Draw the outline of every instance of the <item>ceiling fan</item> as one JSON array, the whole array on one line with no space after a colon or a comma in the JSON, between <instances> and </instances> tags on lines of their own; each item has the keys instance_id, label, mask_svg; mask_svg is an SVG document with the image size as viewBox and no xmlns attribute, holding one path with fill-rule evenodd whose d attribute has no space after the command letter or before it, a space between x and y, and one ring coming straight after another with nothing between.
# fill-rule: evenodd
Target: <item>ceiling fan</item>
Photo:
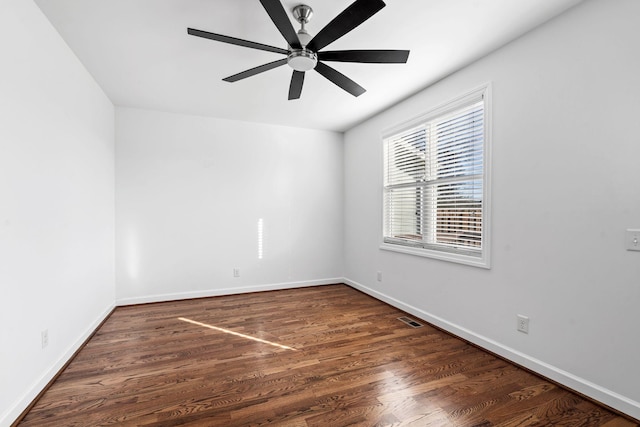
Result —
<instances>
[{"instance_id":1,"label":"ceiling fan","mask_svg":"<svg viewBox=\"0 0 640 427\"><path fill-rule=\"evenodd\" d=\"M296 33L280 0L260 0L262 5L288 44L288 49L281 48L200 30L188 28L188 34L217 41L286 55L286 58L271 62L222 79L228 82L235 82L286 64L293 69L289 90L288 100L300 98L306 71L314 70L335 84L356 97L366 90L355 82L322 61L369 63L407 63L409 50L358 50L320 51L325 47L366 21L386 5L382 0L357 0L344 10L313 37L306 32L305 27L314 13L310 6L300 4L293 9L293 16L302 26Z\"/></svg>"}]
</instances>

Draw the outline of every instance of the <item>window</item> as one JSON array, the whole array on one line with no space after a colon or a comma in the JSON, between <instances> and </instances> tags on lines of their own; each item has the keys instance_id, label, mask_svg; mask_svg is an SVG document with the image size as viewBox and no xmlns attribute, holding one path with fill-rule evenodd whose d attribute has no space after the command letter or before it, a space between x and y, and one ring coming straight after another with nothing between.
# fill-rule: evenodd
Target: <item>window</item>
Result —
<instances>
[{"instance_id":1,"label":"window","mask_svg":"<svg viewBox=\"0 0 640 427\"><path fill-rule=\"evenodd\" d=\"M425 115L385 132L384 137L384 199L383 216L384 227L382 248L489 268L488 232L489 224L488 199L489 175L488 84Z\"/></svg>"}]
</instances>

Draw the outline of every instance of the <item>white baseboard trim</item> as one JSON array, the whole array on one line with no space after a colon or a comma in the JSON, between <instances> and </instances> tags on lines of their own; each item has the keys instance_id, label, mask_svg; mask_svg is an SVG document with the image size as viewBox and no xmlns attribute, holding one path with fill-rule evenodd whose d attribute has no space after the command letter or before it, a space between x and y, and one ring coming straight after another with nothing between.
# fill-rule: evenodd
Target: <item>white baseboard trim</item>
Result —
<instances>
[{"instance_id":1,"label":"white baseboard trim","mask_svg":"<svg viewBox=\"0 0 640 427\"><path fill-rule=\"evenodd\" d=\"M338 278L332 278L304 281L289 282L241 287L232 287L188 292L160 294L147 296L124 298L116 299L116 306L122 306L160 302L218 296L267 291L280 290L342 283L344 279L340 277Z\"/></svg>"},{"instance_id":2,"label":"white baseboard trim","mask_svg":"<svg viewBox=\"0 0 640 427\"><path fill-rule=\"evenodd\" d=\"M116 304L111 304L105 311L98 316L95 321L90 324L78 338L58 359L29 389L29 390L16 400L0 418L0 427L9 427L33 401L73 356L76 352L95 331L113 310Z\"/></svg>"},{"instance_id":3,"label":"white baseboard trim","mask_svg":"<svg viewBox=\"0 0 640 427\"><path fill-rule=\"evenodd\" d=\"M461 338L554 381L632 417L640 420L640 403L596 384L509 347L434 315L349 279L343 277L342 282L375 298L415 316Z\"/></svg>"}]
</instances>

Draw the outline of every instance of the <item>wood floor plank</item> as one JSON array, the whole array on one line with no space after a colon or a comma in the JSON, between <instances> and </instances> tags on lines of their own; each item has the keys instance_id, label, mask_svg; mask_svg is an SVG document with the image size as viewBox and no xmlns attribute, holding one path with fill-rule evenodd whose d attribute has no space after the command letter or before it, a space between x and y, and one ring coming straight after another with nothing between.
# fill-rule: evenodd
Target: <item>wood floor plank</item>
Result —
<instances>
[{"instance_id":1,"label":"wood floor plank","mask_svg":"<svg viewBox=\"0 0 640 427\"><path fill-rule=\"evenodd\" d=\"M344 285L317 287L152 304L117 308L21 421L19 426L100 426L104 425L167 426L259 426L270 425L300 427L319 426L539 426L548 425L625 427L636 424L429 325L414 329L396 319L407 314Z\"/></svg>"}]
</instances>

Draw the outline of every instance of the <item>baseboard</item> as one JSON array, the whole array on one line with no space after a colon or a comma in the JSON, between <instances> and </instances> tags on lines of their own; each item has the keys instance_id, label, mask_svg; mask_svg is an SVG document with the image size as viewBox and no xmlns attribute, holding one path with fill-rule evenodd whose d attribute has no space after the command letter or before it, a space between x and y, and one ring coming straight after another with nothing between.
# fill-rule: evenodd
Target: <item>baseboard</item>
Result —
<instances>
[{"instance_id":1,"label":"baseboard","mask_svg":"<svg viewBox=\"0 0 640 427\"><path fill-rule=\"evenodd\" d=\"M121 298L116 300L116 306L122 306L179 300L199 298L229 295L246 293L289 289L343 283L343 277L305 281L287 282L274 284L256 285L244 287L232 287L189 292L161 294L139 297Z\"/></svg>"},{"instance_id":2,"label":"baseboard","mask_svg":"<svg viewBox=\"0 0 640 427\"><path fill-rule=\"evenodd\" d=\"M640 421L640 403L549 364L467 329L401 301L349 279L343 277L342 282L375 298L415 316L433 325L495 354L562 385L583 395Z\"/></svg>"},{"instance_id":3,"label":"baseboard","mask_svg":"<svg viewBox=\"0 0 640 427\"><path fill-rule=\"evenodd\" d=\"M94 322L90 324L78 338L40 378L31 386L29 390L13 403L5 413L0 416L0 427L11 426L35 400L48 385L60 372L87 340L105 320L115 308L115 304L112 304L102 313L97 318Z\"/></svg>"}]
</instances>

